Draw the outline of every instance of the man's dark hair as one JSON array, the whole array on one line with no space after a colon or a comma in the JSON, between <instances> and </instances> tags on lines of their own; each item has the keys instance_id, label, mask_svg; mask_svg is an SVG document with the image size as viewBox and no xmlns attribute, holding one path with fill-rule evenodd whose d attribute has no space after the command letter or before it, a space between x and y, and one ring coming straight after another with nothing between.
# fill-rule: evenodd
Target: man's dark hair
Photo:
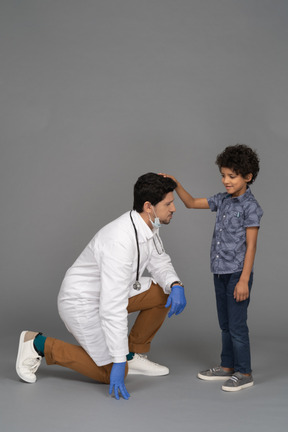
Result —
<instances>
[{"instance_id":1,"label":"man's dark hair","mask_svg":"<svg viewBox=\"0 0 288 432\"><path fill-rule=\"evenodd\" d=\"M238 145L230 146L226 147L224 151L218 155L215 163L218 165L219 169L224 168L228 168L234 171L237 175L240 174L243 178L247 175L251 173L253 178L247 184L252 184L255 180L258 174L260 168L259 165L259 158L256 152L246 145L244 144L236 144Z\"/></svg>"},{"instance_id":2,"label":"man's dark hair","mask_svg":"<svg viewBox=\"0 0 288 432\"><path fill-rule=\"evenodd\" d=\"M140 213L143 211L143 206L146 201L150 202L154 206L165 198L166 194L173 191L178 186L173 179L159 175L155 173L148 173L139 177L137 181L134 186L134 200L133 209Z\"/></svg>"}]
</instances>

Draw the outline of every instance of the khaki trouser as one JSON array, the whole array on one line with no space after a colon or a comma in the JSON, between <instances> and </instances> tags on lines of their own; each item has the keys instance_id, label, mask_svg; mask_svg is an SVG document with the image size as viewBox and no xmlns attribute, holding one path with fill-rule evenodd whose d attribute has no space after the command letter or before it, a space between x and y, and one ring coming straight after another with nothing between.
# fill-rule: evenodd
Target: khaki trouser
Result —
<instances>
[{"instance_id":1,"label":"khaki trouser","mask_svg":"<svg viewBox=\"0 0 288 432\"><path fill-rule=\"evenodd\" d=\"M131 352L142 353L149 352L151 342L156 333L159 329L164 321L168 310L165 306L168 297L159 285L152 283L150 289L143 293L130 298L127 309L129 313L140 311L131 330L129 337L129 349ZM81 346L70 344L47 336L45 344L45 358L48 365L56 364L76 371L97 381L105 383L109 383L112 363L104 366L99 367L91 358ZM126 376L128 371L128 367L126 363Z\"/></svg>"}]
</instances>

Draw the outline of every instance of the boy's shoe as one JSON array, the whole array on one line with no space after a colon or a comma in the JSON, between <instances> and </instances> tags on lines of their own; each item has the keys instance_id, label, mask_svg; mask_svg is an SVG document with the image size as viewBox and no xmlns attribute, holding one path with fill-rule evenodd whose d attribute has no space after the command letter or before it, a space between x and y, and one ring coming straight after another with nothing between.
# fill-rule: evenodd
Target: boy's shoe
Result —
<instances>
[{"instance_id":1,"label":"boy's shoe","mask_svg":"<svg viewBox=\"0 0 288 432\"><path fill-rule=\"evenodd\" d=\"M19 377L24 381L30 383L34 383L37 379L35 374L40 365L42 358L42 356L37 353L34 347L33 342L38 333L39 332L23 331L20 336L18 351L16 363L16 371Z\"/></svg>"},{"instance_id":2,"label":"boy's shoe","mask_svg":"<svg viewBox=\"0 0 288 432\"><path fill-rule=\"evenodd\" d=\"M233 392L237 391L253 386L254 384L252 375L247 376L242 374L239 372L235 372L230 379L228 379L223 385L221 390Z\"/></svg>"},{"instance_id":3,"label":"boy's shoe","mask_svg":"<svg viewBox=\"0 0 288 432\"><path fill-rule=\"evenodd\" d=\"M231 377L233 374L232 372L228 372L224 370L221 366L217 366L212 368L198 373L198 378L202 379L203 380L227 380L227 377Z\"/></svg>"},{"instance_id":4,"label":"boy's shoe","mask_svg":"<svg viewBox=\"0 0 288 432\"><path fill-rule=\"evenodd\" d=\"M148 361L147 355L135 353L133 359L129 360L128 363L128 375L136 375L157 376L161 376L168 375L169 373L169 369L165 366L160 365L149 360Z\"/></svg>"}]
</instances>

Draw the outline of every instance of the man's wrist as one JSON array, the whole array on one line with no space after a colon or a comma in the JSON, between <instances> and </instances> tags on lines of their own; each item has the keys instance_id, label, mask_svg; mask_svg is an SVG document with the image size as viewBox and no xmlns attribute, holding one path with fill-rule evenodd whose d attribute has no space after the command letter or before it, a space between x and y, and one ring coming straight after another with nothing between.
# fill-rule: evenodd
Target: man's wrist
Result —
<instances>
[{"instance_id":1,"label":"man's wrist","mask_svg":"<svg viewBox=\"0 0 288 432\"><path fill-rule=\"evenodd\" d=\"M170 288L172 289L173 286L176 285L180 286L184 288L184 284L180 281L175 281L171 283Z\"/></svg>"},{"instance_id":2,"label":"man's wrist","mask_svg":"<svg viewBox=\"0 0 288 432\"><path fill-rule=\"evenodd\" d=\"M112 363L121 363L126 362L126 355L124 356L117 356L112 358Z\"/></svg>"}]
</instances>

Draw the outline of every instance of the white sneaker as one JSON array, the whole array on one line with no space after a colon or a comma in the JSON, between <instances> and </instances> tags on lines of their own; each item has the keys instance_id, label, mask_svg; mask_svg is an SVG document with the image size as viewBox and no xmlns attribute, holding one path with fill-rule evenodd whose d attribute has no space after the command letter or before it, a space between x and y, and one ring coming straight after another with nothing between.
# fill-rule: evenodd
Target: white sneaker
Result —
<instances>
[{"instance_id":1,"label":"white sneaker","mask_svg":"<svg viewBox=\"0 0 288 432\"><path fill-rule=\"evenodd\" d=\"M36 351L34 348L33 342L38 332L22 331L19 341L18 353L17 357L16 366L16 371L19 377L24 381L30 383L34 383L37 379L35 374L40 365L42 358Z\"/></svg>"},{"instance_id":2,"label":"white sneaker","mask_svg":"<svg viewBox=\"0 0 288 432\"><path fill-rule=\"evenodd\" d=\"M147 355L135 353L133 359L128 361L128 375L138 375L157 376L161 376L168 375L169 373L169 369L165 366L160 365L149 360L148 361Z\"/></svg>"}]
</instances>

